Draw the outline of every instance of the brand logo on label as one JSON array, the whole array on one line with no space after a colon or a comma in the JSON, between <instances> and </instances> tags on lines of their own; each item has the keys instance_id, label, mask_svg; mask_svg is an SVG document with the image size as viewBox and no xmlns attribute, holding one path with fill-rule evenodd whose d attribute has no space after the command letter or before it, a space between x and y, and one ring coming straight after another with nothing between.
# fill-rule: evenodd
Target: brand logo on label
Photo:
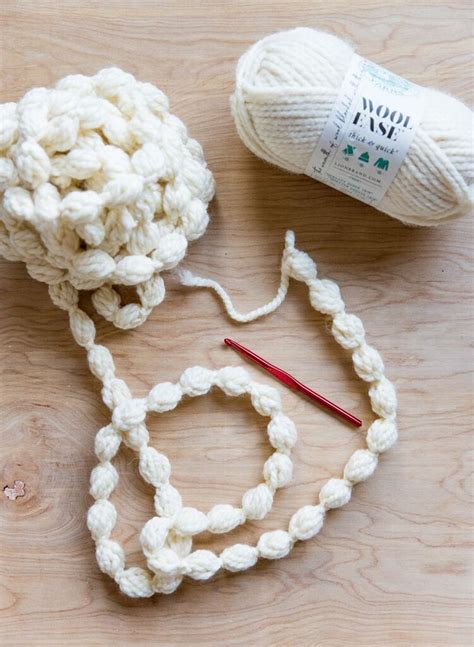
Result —
<instances>
[{"instance_id":1,"label":"brand logo on label","mask_svg":"<svg viewBox=\"0 0 474 647\"><path fill-rule=\"evenodd\" d=\"M373 83L386 92L396 95L404 95L413 91L415 86L410 82L386 69L379 66L368 61L364 61L364 69L371 77Z\"/></svg>"}]
</instances>

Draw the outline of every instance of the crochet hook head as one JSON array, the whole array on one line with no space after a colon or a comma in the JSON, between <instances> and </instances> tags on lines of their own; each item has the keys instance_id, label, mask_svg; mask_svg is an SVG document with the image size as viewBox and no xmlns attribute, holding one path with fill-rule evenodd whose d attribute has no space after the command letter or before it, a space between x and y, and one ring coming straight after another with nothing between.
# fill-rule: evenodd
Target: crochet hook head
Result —
<instances>
[{"instance_id":1,"label":"crochet hook head","mask_svg":"<svg viewBox=\"0 0 474 647\"><path fill-rule=\"evenodd\" d=\"M231 339L225 338L224 343L236 350L255 363L261 366L284 384L304 394L311 399L356 427L361 427L362 421L358 418L318 393L314 391L283 370L275 366L252 351Z\"/></svg>"}]
</instances>

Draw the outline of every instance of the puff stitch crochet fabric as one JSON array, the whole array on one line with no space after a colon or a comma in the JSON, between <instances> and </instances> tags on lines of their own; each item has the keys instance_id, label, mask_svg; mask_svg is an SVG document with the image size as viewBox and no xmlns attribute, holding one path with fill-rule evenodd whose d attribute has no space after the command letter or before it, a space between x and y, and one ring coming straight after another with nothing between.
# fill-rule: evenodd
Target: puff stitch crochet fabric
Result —
<instances>
[{"instance_id":1,"label":"puff stitch crochet fabric","mask_svg":"<svg viewBox=\"0 0 474 647\"><path fill-rule=\"evenodd\" d=\"M0 218L1 254L10 260L24 260L31 276L48 284L52 302L68 313L73 338L86 350L89 368L102 385L102 397L112 416L109 424L98 431L95 441L96 466L90 476L90 493L94 500L86 521L96 545L96 559L101 570L115 580L123 593L131 597L149 597L156 592L172 593L185 577L207 581L221 568L235 573L252 567L259 558L274 559L286 557L296 542L312 538L322 527L327 511L349 502L355 484L368 478L377 466L379 454L390 448L397 438L395 389L384 375L384 364L378 352L366 342L362 321L347 312L337 284L317 277L316 265L308 255L296 249L293 232L287 232L279 292L270 303L247 314L237 313L225 291L215 282L185 274L182 279L185 284L211 287L220 294L230 316L241 322L250 321L277 308L285 298L290 278L307 284L312 306L329 318L334 339L351 354L356 374L369 385L369 398L376 418L367 431L367 447L353 453L339 478L330 479L320 491L317 502L311 501L293 515L287 528L264 533L255 545L235 543L217 554L209 550L192 550L193 537L205 531L224 534L249 520L262 519L270 512L276 491L292 480L291 451L297 440L295 424L284 414L278 390L255 382L242 367L226 367L215 370L199 367L187 368L177 381L156 384L145 397L134 397L125 381L116 375L113 357L106 347L97 344L95 322L79 307L79 290L92 290L96 311L122 329L140 325L165 295L161 272L177 265L186 251L187 242L203 233L207 223L207 204L213 193L213 179L205 164L199 144L188 138L183 123L168 113L166 98L156 87L136 81L132 76L116 69L103 71L93 77L69 76L52 89L31 90L18 104L1 105L0 160L3 202ZM230 397L248 396L257 413L268 418L268 440L274 450L263 466L261 482L243 494L240 503L219 503L206 512L187 506L171 481L171 465L168 457L149 445L146 417L175 409L183 398L203 396L217 387ZM147 568L127 565L123 547L112 537L118 513L110 498L120 478L112 462L123 443L137 453L140 476L155 489L155 516L144 525L139 537ZM136 285L140 303L122 306L114 285Z\"/></svg>"},{"instance_id":2,"label":"puff stitch crochet fabric","mask_svg":"<svg viewBox=\"0 0 474 647\"><path fill-rule=\"evenodd\" d=\"M162 301L165 291L160 273L177 265L185 255L188 242L202 236L208 224L207 205L214 193L213 178L205 163L200 143L188 137L184 124L168 111L168 98L152 84L137 81L132 75L111 67L91 77L77 75L64 78L53 89L37 88L30 91L17 103L0 105L0 190L3 194L0 228L0 253L8 259L24 261L31 277L56 286L66 281L76 289L94 290L92 301L97 311L116 326L127 329L143 323L153 308ZM121 307L120 298L113 285L136 286L139 302Z\"/></svg>"}]
</instances>

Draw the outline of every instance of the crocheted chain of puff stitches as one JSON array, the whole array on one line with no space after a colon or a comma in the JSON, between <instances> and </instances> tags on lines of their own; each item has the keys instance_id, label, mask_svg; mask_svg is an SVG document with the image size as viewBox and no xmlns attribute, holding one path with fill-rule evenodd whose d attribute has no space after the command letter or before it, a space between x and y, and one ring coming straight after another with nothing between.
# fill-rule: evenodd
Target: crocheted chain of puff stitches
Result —
<instances>
[{"instance_id":1,"label":"crocheted chain of puff stitches","mask_svg":"<svg viewBox=\"0 0 474 647\"><path fill-rule=\"evenodd\" d=\"M77 289L94 290L92 300L97 311L119 328L132 328L141 324L164 297L165 289L160 273L177 265L185 255L188 242L202 236L208 223L207 205L214 193L214 179L206 166L200 144L188 136L184 124L168 111L168 98L154 85L137 81L132 75L115 68L103 70L91 77L76 75L65 77L51 89L36 88L28 92L19 102L0 104L0 253L9 260L25 262L31 276L52 286L67 282ZM139 301L122 307L120 297L113 285L135 286Z\"/></svg>"},{"instance_id":2,"label":"crocheted chain of puff stitches","mask_svg":"<svg viewBox=\"0 0 474 647\"><path fill-rule=\"evenodd\" d=\"M350 500L353 486L371 476L376 468L379 455L393 446L397 438L396 412L397 400L394 387L384 374L384 365L380 354L366 342L363 324L359 318L347 312L337 284L327 279L317 279L317 267L310 256L294 248L294 235L288 232L282 263L282 285L287 286L290 278L306 283L312 307L332 319L331 331L338 344L351 353L354 368L358 376L368 384L371 407L377 417L367 430L366 449L355 450L346 464L341 478L330 478L319 492L319 503L302 506L292 517L287 528L263 533L256 545L238 544L228 547L218 555L209 550L192 550L192 537L214 526L215 532L227 532L247 518L259 518L262 506L267 510L272 506L261 502L258 495L248 506L243 497L243 510L226 505L216 505L207 516L195 509L184 508L179 493L169 484L170 466L167 458L147 446L148 436L143 424L147 411L165 411L175 406L184 393L193 396L205 394L215 383L231 396L254 391L253 404L260 413L272 416L273 434L270 438L279 455L284 455L295 441L291 421L281 414L279 398L251 382L235 368L227 367L215 372L200 368L188 369L177 384L168 383L156 386L145 400L133 400L125 384L115 378L112 360L105 348L94 346L91 328L85 332L76 318L76 305L70 295L56 293L53 297L58 306L70 311L72 331L77 341L88 348L90 369L104 382L104 401L113 411L112 424L99 432L96 452L100 462L91 475L91 494L97 501L89 510L88 525L96 544L96 554L100 569L115 579L124 593L132 597L149 597L155 592L172 593L186 576L199 580L208 580L221 568L232 572L243 571L253 566L259 558L278 559L285 557L297 541L307 540L320 532L327 511L345 505ZM116 485L118 476L110 461L118 450L124 429L133 432L125 441L139 453L141 475L156 487L155 506L158 515L144 525L140 538L150 571L139 567L126 568L123 548L110 537L116 522L116 510L108 499ZM255 489L268 487L268 483L282 475L280 466L273 465L265 474L267 483ZM257 311L253 318L267 313L264 308ZM290 479L284 478L281 486Z\"/></svg>"}]
</instances>

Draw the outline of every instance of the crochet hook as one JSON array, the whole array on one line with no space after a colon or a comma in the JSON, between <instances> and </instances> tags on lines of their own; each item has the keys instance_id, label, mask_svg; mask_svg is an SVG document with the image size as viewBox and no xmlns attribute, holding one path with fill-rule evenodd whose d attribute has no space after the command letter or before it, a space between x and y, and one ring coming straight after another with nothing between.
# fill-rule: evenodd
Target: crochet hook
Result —
<instances>
[{"instance_id":1,"label":"crochet hook","mask_svg":"<svg viewBox=\"0 0 474 647\"><path fill-rule=\"evenodd\" d=\"M229 338L224 339L225 344L229 346L262 367L287 386L301 392L327 409L345 420L357 428L363 424L361 420L329 400L320 394L314 391L283 370L273 365L269 362L258 355L254 352Z\"/></svg>"}]
</instances>

